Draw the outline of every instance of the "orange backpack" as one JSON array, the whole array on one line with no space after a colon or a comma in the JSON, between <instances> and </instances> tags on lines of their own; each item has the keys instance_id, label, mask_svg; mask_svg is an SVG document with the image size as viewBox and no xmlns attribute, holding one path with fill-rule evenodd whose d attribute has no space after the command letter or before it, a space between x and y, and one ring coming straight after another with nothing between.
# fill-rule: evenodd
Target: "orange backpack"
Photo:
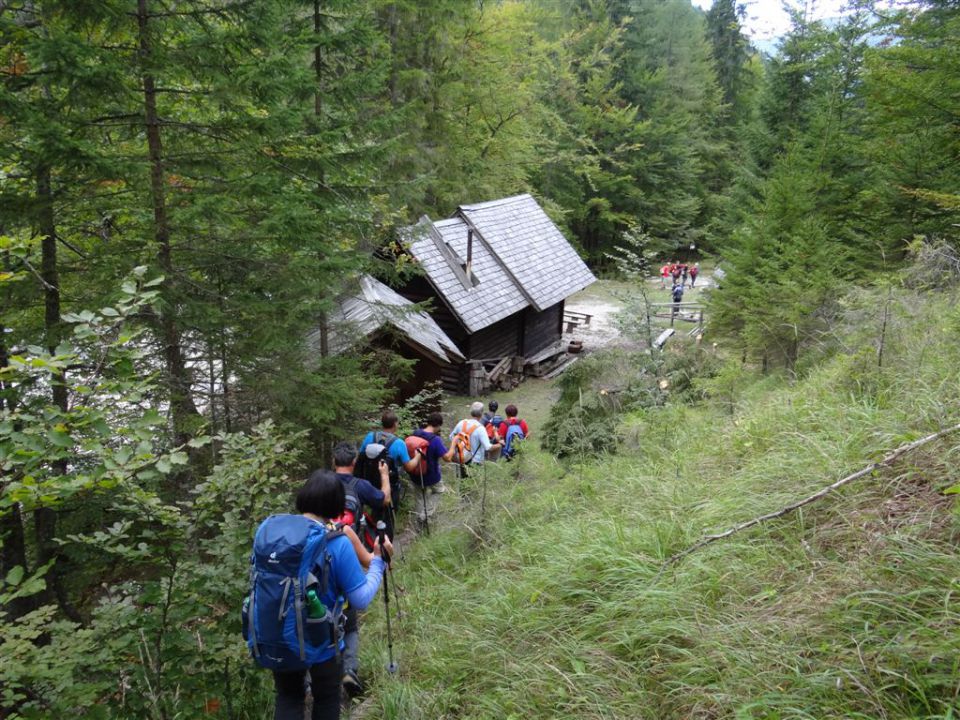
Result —
<instances>
[{"instance_id":1,"label":"orange backpack","mask_svg":"<svg viewBox=\"0 0 960 720\"><path fill-rule=\"evenodd\" d=\"M473 459L471 436L476 429L482 426L477 420L467 419L460 423L460 431L456 433L453 439L453 445L456 450L454 456L457 462L462 465L469 463Z\"/></svg>"}]
</instances>

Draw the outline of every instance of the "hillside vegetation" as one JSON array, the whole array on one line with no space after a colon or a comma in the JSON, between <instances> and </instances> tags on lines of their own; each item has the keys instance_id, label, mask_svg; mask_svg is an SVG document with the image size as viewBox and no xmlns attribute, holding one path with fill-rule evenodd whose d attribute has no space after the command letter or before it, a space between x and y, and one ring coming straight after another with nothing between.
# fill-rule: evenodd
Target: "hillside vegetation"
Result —
<instances>
[{"instance_id":1,"label":"hillside vegetation","mask_svg":"<svg viewBox=\"0 0 960 720\"><path fill-rule=\"evenodd\" d=\"M843 338L849 349L827 358L794 384L745 369L732 381L721 374L704 385L708 400L629 412L621 419L624 441L618 454L564 467L530 443L519 462L490 470L485 518L479 517L479 479L470 479L448 529L418 540L396 572L406 591L398 651L402 671L397 677L384 674L382 628L367 623L364 665L381 669L368 718L523 718L953 718L960 691L959 523L947 490L960 482L957 460L960 437L948 437L791 515L717 542L659 572L664 560L703 536L788 504L882 457L890 449L957 421L960 318L953 295L894 298L882 367L877 365L877 347L855 330Z\"/></svg>"}]
</instances>

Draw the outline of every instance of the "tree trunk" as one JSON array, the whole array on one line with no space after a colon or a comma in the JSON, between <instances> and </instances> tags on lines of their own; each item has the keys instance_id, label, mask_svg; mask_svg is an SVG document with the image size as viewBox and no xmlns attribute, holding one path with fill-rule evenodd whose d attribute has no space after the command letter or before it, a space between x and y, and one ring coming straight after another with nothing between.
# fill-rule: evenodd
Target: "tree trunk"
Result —
<instances>
[{"instance_id":1,"label":"tree trunk","mask_svg":"<svg viewBox=\"0 0 960 720\"><path fill-rule=\"evenodd\" d=\"M148 26L149 15L146 0L138 0L139 55L142 63L142 80L144 100L144 116L150 168L151 193L154 213L154 237L157 247L157 261L166 279L166 293L159 312L159 326L176 443L183 443L190 439L196 431L196 420L199 414L191 394L191 385L182 347L182 339L176 322L175 276L170 239L170 231L165 198L165 174L162 142L156 100L155 79L148 69L152 48Z\"/></svg>"},{"instance_id":2,"label":"tree trunk","mask_svg":"<svg viewBox=\"0 0 960 720\"><path fill-rule=\"evenodd\" d=\"M44 295L46 345L52 355L61 341L61 317L59 277L57 254L57 238L50 165L42 164L37 170L37 188L40 232L43 237L41 247L41 277ZM70 602L62 582L61 556L55 539L58 519L56 511L48 507L38 507L33 514L38 566L52 563L47 575L47 587L40 597L43 603L57 602L62 611L72 620L79 623L83 620ZM68 397L65 373L53 374L51 393L53 405L64 415L68 412ZM66 474L67 466L65 458L54 462L52 466L54 477Z\"/></svg>"}]
</instances>

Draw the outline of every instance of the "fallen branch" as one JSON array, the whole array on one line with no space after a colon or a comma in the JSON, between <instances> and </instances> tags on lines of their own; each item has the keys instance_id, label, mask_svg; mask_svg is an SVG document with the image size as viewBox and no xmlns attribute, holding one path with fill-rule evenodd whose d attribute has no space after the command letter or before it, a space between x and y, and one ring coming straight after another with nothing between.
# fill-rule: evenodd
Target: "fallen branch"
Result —
<instances>
[{"instance_id":1,"label":"fallen branch","mask_svg":"<svg viewBox=\"0 0 960 720\"><path fill-rule=\"evenodd\" d=\"M879 461L870 465L827 486L813 494L778 510L741 523L719 534L708 535L684 550L673 555L663 562L656 578L670 565L705 546L763 522L783 516L795 510L811 503L827 495L832 491L879 469L890 466L903 455L922 446L960 430L960 424L958 424L901 446Z\"/></svg>"}]
</instances>

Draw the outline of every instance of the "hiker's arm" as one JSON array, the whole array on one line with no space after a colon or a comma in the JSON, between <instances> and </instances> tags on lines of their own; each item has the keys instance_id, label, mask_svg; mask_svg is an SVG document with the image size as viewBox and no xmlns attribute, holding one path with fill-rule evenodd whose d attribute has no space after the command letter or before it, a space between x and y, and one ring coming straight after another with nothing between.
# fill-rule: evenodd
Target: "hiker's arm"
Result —
<instances>
[{"instance_id":1,"label":"hiker's arm","mask_svg":"<svg viewBox=\"0 0 960 720\"><path fill-rule=\"evenodd\" d=\"M399 439L395 442L399 442L399 452L393 457L396 463L404 468L408 473L413 474L418 470L419 464L419 458L415 452L412 458L407 448L403 441Z\"/></svg>"},{"instance_id":2,"label":"hiker's arm","mask_svg":"<svg viewBox=\"0 0 960 720\"><path fill-rule=\"evenodd\" d=\"M346 593L346 596L351 606L358 610L363 610L367 608L375 596L380 586L382 580L385 564L383 560L379 557L374 557L371 562L370 567L365 576L365 580L363 584L353 590Z\"/></svg>"},{"instance_id":3,"label":"hiker's arm","mask_svg":"<svg viewBox=\"0 0 960 720\"><path fill-rule=\"evenodd\" d=\"M439 441L439 448L435 448L443 451L439 455L442 460L446 462L450 462L453 458L455 453L455 447L452 443L449 449L448 449L442 445L442 441Z\"/></svg>"},{"instance_id":4,"label":"hiker's arm","mask_svg":"<svg viewBox=\"0 0 960 720\"><path fill-rule=\"evenodd\" d=\"M362 567L369 568L374 555L366 549L351 526L348 525L343 527L343 534L350 539L359 561Z\"/></svg>"},{"instance_id":5,"label":"hiker's arm","mask_svg":"<svg viewBox=\"0 0 960 720\"><path fill-rule=\"evenodd\" d=\"M375 596L380 586L385 568L385 564L380 555L381 551L378 538L375 543L374 556L371 562L369 570L366 574L364 583L346 594L351 605L358 610L366 609ZM392 545L387 538L385 545L388 552L392 552Z\"/></svg>"},{"instance_id":6,"label":"hiker's arm","mask_svg":"<svg viewBox=\"0 0 960 720\"><path fill-rule=\"evenodd\" d=\"M379 468L381 483L380 489L384 497L382 502L382 506L386 506L392 503L390 482L389 479L389 470L386 462L382 461L379 464Z\"/></svg>"}]
</instances>

